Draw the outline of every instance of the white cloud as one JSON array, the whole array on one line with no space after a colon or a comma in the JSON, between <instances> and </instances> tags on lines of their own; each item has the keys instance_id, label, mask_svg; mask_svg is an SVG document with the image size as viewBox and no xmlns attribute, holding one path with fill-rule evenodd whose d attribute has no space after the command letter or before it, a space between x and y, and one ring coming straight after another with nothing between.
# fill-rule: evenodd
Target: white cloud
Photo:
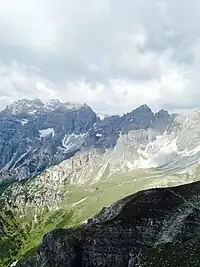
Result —
<instances>
[{"instance_id":1,"label":"white cloud","mask_svg":"<svg viewBox=\"0 0 200 267\"><path fill-rule=\"evenodd\" d=\"M19 0L18 2L11 0L2 0L0 3L0 39L3 44L10 46L21 46L25 48L29 48L37 52L41 53L51 52L58 48L57 45L57 30L56 25L52 19L49 19L48 9L46 9L47 5L47 1L29 0Z\"/></svg>"},{"instance_id":2,"label":"white cloud","mask_svg":"<svg viewBox=\"0 0 200 267\"><path fill-rule=\"evenodd\" d=\"M183 0L134 0L123 1L117 0L23 0L0 0L0 7L0 105L24 97L30 98L39 97L43 99L57 97L64 101L68 100L86 102L96 109L104 113L122 113L145 103L151 106L156 110L160 108L181 109L200 107L199 75L200 67L200 25L199 14L200 2L196 0L187 1Z\"/></svg>"},{"instance_id":3,"label":"white cloud","mask_svg":"<svg viewBox=\"0 0 200 267\"><path fill-rule=\"evenodd\" d=\"M50 81L40 76L40 73L38 73L32 68L27 67L26 65L17 63L18 62L13 62L9 65L5 64L4 62L0 62L0 106L2 109L4 105L12 102L17 99L26 98L31 99L37 96L43 100L46 100L57 96L57 92L55 89L55 85Z\"/></svg>"}]
</instances>

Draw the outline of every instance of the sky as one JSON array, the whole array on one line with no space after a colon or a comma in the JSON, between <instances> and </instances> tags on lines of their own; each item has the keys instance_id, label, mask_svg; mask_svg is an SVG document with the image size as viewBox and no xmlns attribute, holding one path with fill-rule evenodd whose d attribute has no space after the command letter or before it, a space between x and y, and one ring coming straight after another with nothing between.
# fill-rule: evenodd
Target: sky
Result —
<instances>
[{"instance_id":1,"label":"sky","mask_svg":"<svg viewBox=\"0 0 200 267\"><path fill-rule=\"evenodd\" d=\"M30 99L39 98L44 101L54 98L58 98L62 101L85 102L98 112L109 114L120 114L131 110L142 104L147 104L155 111L161 108L172 110L187 110L200 108L200 0L194 0L107 0L0 0L0 108L17 99L26 98Z\"/></svg>"}]
</instances>

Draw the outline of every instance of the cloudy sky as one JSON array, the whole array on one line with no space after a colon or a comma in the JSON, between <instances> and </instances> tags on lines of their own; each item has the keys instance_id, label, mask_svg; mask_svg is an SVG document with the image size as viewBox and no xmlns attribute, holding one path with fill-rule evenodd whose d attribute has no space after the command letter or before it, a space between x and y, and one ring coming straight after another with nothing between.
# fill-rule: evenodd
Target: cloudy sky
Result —
<instances>
[{"instance_id":1,"label":"cloudy sky","mask_svg":"<svg viewBox=\"0 0 200 267\"><path fill-rule=\"evenodd\" d=\"M105 113L123 113L145 103L149 105L155 110L165 108L173 110L200 108L200 0L192 0L83 0L0 0L0 108L16 99L25 98L40 98L45 101L51 98L58 98L64 101L86 102L96 110Z\"/></svg>"}]
</instances>

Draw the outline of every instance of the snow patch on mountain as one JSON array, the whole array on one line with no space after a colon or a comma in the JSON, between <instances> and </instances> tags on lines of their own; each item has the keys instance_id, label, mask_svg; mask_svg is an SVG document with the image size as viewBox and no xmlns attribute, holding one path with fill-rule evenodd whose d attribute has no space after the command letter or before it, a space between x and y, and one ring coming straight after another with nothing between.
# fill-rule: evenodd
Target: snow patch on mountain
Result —
<instances>
[{"instance_id":1,"label":"snow patch on mountain","mask_svg":"<svg viewBox=\"0 0 200 267\"><path fill-rule=\"evenodd\" d=\"M22 119L20 122L23 126L28 123L28 119Z\"/></svg>"},{"instance_id":2,"label":"snow patch on mountain","mask_svg":"<svg viewBox=\"0 0 200 267\"><path fill-rule=\"evenodd\" d=\"M35 114L35 113L40 111L44 105L41 101L42 100L36 99L32 100L22 99L23 100L18 100L14 102L6 107L6 110L10 112L14 115L16 115L22 113L27 113L31 115Z\"/></svg>"},{"instance_id":3,"label":"snow patch on mountain","mask_svg":"<svg viewBox=\"0 0 200 267\"><path fill-rule=\"evenodd\" d=\"M54 135L54 128L49 128L45 129L39 130L40 135L40 139L45 137L50 134Z\"/></svg>"},{"instance_id":4,"label":"snow patch on mountain","mask_svg":"<svg viewBox=\"0 0 200 267\"><path fill-rule=\"evenodd\" d=\"M11 169L14 169L19 162L24 158L25 158L25 156L30 152L30 148L29 150L22 154L15 162Z\"/></svg>"},{"instance_id":5,"label":"snow patch on mountain","mask_svg":"<svg viewBox=\"0 0 200 267\"><path fill-rule=\"evenodd\" d=\"M108 117L110 116L105 114L99 113L97 113L97 117L99 117L102 122L106 117Z\"/></svg>"},{"instance_id":6,"label":"snow patch on mountain","mask_svg":"<svg viewBox=\"0 0 200 267\"><path fill-rule=\"evenodd\" d=\"M150 142L145 146L147 147L140 146L140 147L137 151L139 157L134 163L134 167L137 168L152 168L161 166L165 164L168 164L177 156L178 152L177 141L177 137L171 140L169 140L167 134L165 133L162 135L157 135L155 141Z\"/></svg>"},{"instance_id":7,"label":"snow patch on mountain","mask_svg":"<svg viewBox=\"0 0 200 267\"><path fill-rule=\"evenodd\" d=\"M34 110L32 110L28 111L28 114L34 115L37 111L35 108Z\"/></svg>"},{"instance_id":8,"label":"snow patch on mountain","mask_svg":"<svg viewBox=\"0 0 200 267\"><path fill-rule=\"evenodd\" d=\"M13 267L17 265L18 261L18 260L14 262L9 266L12 267Z\"/></svg>"},{"instance_id":9,"label":"snow patch on mountain","mask_svg":"<svg viewBox=\"0 0 200 267\"><path fill-rule=\"evenodd\" d=\"M85 140L85 138L87 135L87 133L80 134L78 135L73 133L68 135L66 134L62 140L63 151L65 152L69 152L77 149L81 147Z\"/></svg>"},{"instance_id":10,"label":"snow patch on mountain","mask_svg":"<svg viewBox=\"0 0 200 267\"><path fill-rule=\"evenodd\" d=\"M190 166L199 162L200 154L200 143L194 148L188 149L190 148L181 149L180 147L179 140L180 136L177 136L172 139L165 133L156 137L155 141L148 143L145 148L141 146L137 151L139 157L135 160L133 164L133 168L157 168L159 167L169 169L176 169L176 170L185 168Z\"/></svg>"}]
</instances>

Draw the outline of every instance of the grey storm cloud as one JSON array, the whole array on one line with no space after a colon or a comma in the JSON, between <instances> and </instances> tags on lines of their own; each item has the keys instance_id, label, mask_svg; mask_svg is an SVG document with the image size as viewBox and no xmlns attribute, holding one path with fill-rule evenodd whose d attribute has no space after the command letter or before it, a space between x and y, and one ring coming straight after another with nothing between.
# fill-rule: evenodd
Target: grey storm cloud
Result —
<instances>
[{"instance_id":1,"label":"grey storm cloud","mask_svg":"<svg viewBox=\"0 0 200 267\"><path fill-rule=\"evenodd\" d=\"M0 5L0 107L12 101L23 97L32 98L38 97L44 100L48 98L59 98L64 101L86 102L99 111L109 113L122 113L145 103L151 106L155 110L159 108L180 109L192 109L200 106L199 74L200 68L200 21L199 14L200 2L196 0L187 1L157 0L128 0L124 1L116 0L22 0L1 0Z\"/></svg>"}]
</instances>

